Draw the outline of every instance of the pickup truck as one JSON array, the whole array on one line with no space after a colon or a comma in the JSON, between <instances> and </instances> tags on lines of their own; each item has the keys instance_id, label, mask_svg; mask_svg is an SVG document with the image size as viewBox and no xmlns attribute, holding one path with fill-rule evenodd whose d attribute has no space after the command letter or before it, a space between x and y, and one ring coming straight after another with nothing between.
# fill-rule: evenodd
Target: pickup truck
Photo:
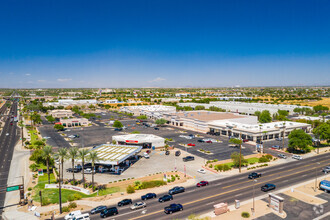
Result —
<instances>
[{"instance_id":1,"label":"pickup truck","mask_svg":"<svg viewBox=\"0 0 330 220\"><path fill-rule=\"evenodd\" d=\"M261 177L262 174L260 173L252 172L254 173L250 173L248 177L249 179L253 179Z\"/></svg>"}]
</instances>

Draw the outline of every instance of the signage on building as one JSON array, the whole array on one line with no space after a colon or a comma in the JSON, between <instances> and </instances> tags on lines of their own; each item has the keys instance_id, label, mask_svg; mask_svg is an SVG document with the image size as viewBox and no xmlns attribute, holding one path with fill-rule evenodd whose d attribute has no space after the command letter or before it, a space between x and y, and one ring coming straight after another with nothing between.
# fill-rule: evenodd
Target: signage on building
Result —
<instances>
[{"instance_id":1,"label":"signage on building","mask_svg":"<svg viewBox=\"0 0 330 220\"><path fill-rule=\"evenodd\" d=\"M138 141L136 140L126 140L126 143L138 143Z\"/></svg>"}]
</instances>

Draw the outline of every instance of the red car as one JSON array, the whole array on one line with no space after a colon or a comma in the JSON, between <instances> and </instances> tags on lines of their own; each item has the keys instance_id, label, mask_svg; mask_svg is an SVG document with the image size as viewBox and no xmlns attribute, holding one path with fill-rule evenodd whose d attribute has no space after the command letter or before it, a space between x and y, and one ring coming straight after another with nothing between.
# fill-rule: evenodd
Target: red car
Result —
<instances>
[{"instance_id":1,"label":"red car","mask_svg":"<svg viewBox=\"0 0 330 220\"><path fill-rule=\"evenodd\" d=\"M147 150L146 153L149 154L152 152L149 150Z\"/></svg>"},{"instance_id":2,"label":"red car","mask_svg":"<svg viewBox=\"0 0 330 220\"><path fill-rule=\"evenodd\" d=\"M195 146L195 144L191 143L186 144L189 146Z\"/></svg>"},{"instance_id":3,"label":"red car","mask_svg":"<svg viewBox=\"0 0 330 220\"><path fill-rule=\"evenodd\" d=\"M214 143L210 140L208 140L204 143Z\"/></svg>"},{"instance_id":4,"label":"red car","mask_svg":"<svg viewBox=\"0 0 330 220\"><path fill-rule=\"evenodd\" d=\"M207 186L209 184L208 181L201 181L195 185L198 187L205 186Z\"/></svg>"},{"instance_id":5,"label":"red car","mask_svg":"<svg viewBox=\"0 0 330 220\"><path fill-rule=\"evenodd\" d=\"M248 142L250 140L247 139L243 139L243 142Z\"/></svg>"}]
</instances>

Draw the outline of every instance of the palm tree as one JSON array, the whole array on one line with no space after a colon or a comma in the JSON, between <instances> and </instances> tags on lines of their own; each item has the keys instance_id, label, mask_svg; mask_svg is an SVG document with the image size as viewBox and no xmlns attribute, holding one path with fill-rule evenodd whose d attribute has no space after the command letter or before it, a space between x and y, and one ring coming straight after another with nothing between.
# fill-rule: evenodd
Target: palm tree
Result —
<instances>
[{"instance_id":1,"label":"palm tree","mask_svg":"<svg viewBox=\"0 0 330 220\"><path fill-rule=\"evenodd\" d=\"M48 180L48 184L50 184L50 177L49 168L49 164L51 157L51 156L53 152L52 151L52 146L47 145L43 147L43 157L46 161L47 169Z\"/></svg>"},{"instance_id":2,"label":"palm tree","mask_svg":"<svg viewBox=\"0 0 330 220\"><path fill-rule=\"evenodd\" d=\"M89 152L87 149L82 149L78 152L79 154L80 159L81 157L82 163L82 173L83 185L85 189L85 184L84 171L84 167L85 159L87 155Z\"/></svg>"},{"instance_id":3,"label":"palm tree","mask_svg":"<svg viewBox=\"0 0 330 220\"><path fill-rule=\"evenodd\" d=\"M23 147L24 137L23 131L24 123L21 119L18 124L18 125L21 129L21 135L22 141L22 145Z\"/></svg>"},{"instance_id":4,"label":"palm tree","mask_svg":"<svg viewBox=\"0 0 330 220\"><path fill-rule=\"evenodd\" d=\"M99 158L96 151L91 151L93 152L90 152L88 156L88 161L89 159L92 163L92 188L94 192L94 173L95 161L97 161L101 158Z\"/></svg>"},{"instance_id":5,"label":"palm tree","mask_svg":"<svg viewBox=\"0 0 330 220\"><path fill-rule=\"evenodd\" d=\"M61 171L61 174L60 181L62 180L63 182L63 173L64 161L67 157L68 156L68 152L66 148L60 148L58 152L58 156L60 161L61 169L60 167Z\"/></svg>"},{"instance_id":6,"label":"palm tree","mask_svg":"<svg viewBox=\"0 0 330 220\"><path fill-rule=\"evenodd\" d=\"M72 167L73 181L75 181L74 172L74 164L75 160L78 156L78 149L77 147L73 147L69 149L68 154L69 158L70 158L72 163Z\"/></svg>"}]
</instances>

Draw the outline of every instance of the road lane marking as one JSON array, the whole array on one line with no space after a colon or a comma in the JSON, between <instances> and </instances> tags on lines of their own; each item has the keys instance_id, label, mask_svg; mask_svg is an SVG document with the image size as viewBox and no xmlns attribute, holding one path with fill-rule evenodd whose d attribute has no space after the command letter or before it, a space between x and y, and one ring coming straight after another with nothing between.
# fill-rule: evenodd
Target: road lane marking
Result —
<instances>
[{"instance_id":1,"label":"road lane marking","mask_svg":"<svg viewBox=\"0 0 330 220\"><path fill-rule=\"evenodd\" d=\"M182 204L183 206L195 203L212 198L222 195L226 194L240 190L251 187L252 186L246 186L244 187L240 187L239 189L235 189L225 192L221 193L206 197L189 202ZM315 167L312 168L308 170L306 170L300 171L286 175L278 177L271 179L274 180L285 177L294 175L300 173L315 169ZM160 210L158 211L154 211L156 212L149 213L143 216L144 217L156 214L161 212L164 210ZM266 180L268 181L258 182L258 184L265 183L271 181L271 180ZM138 219L142 218L142 215L141 217L137 217L131 218L131 220ZM322 162L327 161L329 160L325 160L323 161L319 161ZM313 165L315 164L309 164L309 166ZM323 167L324 165L320 166L317 167ZM237 185L236 183L235 185Z\"/></svg>"}]
</instances>

